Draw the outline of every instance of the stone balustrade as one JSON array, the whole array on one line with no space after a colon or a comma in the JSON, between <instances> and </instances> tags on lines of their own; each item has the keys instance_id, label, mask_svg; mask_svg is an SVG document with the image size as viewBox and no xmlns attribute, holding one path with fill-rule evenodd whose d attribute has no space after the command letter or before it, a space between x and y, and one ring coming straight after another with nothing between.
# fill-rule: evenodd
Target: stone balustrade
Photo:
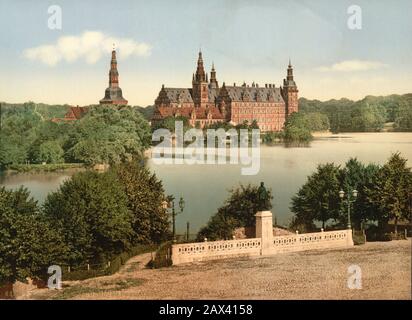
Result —
<instances>
[{"instance_id":1,"label":"stone balustrade","mask_svg":"<svg viewBox=\"0 0 412 320\"><path fill-rule=\"evenodd\" d=\"M353 246L352 232L349 228L348 230L343 230L323 232L300 234L288 236L279 236L273 238L273 245L272 249L270 253L272 254L285 252L300 251L315 249L330 248L335 248L342 247Z\"/></svg>"},{"instance_id":2,"label":"stone balustrade","mask_svg":"<svg viewBox=\"0 0 412 320\"><path fill-rule=\"evenodd\" d=\"M174 265L191 262L226 258L233 257L270 255L287 252L292 252L316 249L339 248L353 246L352 229L343 230L291 235L273 237L272 224L272 213L268 211L256 213L256 238L236 240L216 241L209 241L194 243L172 245L172 260Z\"/></svg>"},{"instance_id":3,"label":"stone balustrade","mask_svg":"<svg viewBox=\"0 0 412 320\"><path fill-rule=\"evenodd\" d=\"M220 241L208 241L196 243L182 244L172 245L172 258L173 264L177 264L189 262L217 259L232 257L250 256L255 255L260 255L261 247L261 238L253 238L249 239L234 240Z\"/></svg>"}]
</instances>

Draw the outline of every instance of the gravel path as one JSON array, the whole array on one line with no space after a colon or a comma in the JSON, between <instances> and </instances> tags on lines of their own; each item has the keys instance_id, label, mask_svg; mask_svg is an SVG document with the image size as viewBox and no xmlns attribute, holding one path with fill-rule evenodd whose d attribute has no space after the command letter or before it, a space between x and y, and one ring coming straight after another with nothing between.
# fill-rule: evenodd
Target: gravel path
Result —
<instances>
[{"instance_id":1,"label":"gravel path","mask_svg":"<svg viewBox=\"0 0 412 320\"><path fill-rule=\"evenodd\" d=\"M71 284L73 286L87 287L86 291L70 297L76 299L411 299L411 238L406 241L397 241L372 243L347 249L314 251L280 254L275 256L214 261L196 263L155 270L142 268L150 258L150 254L142 255L129 260L119 273L112 276L97 278ZM359 265L362 272L362 289L347 288L348 267L353 264ZM106 284L119 282L131 283L118 290L102 290ZM43 292L41 298L51 298L56 293L47 293L45 297ZM70 290L77 288L72 286Z\"/></svg>"}]
</instances>

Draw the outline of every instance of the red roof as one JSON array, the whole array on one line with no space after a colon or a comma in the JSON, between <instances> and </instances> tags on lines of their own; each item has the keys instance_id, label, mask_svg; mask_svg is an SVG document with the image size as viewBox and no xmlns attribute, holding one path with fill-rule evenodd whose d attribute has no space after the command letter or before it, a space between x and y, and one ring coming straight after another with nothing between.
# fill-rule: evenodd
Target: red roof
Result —
<instances>
[{"instance_id":1,"label":"red roof","mask_svg":"<svg viewBox=\"0 0 412 320\"><path fill-rule=\"evenodd\" d=\"M64 118L64 120L78 120L82 118L87 111L87 108L85 107L78 107L80 106L75 107L71 106L73 107L70 107Z\"/></svg>"}]
</instances>

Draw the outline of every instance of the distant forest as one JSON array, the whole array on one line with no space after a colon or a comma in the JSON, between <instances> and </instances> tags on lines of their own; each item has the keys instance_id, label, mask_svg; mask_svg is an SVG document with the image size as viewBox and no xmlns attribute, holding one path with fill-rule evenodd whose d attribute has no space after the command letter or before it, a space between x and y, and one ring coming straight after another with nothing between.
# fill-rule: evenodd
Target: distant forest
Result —
<instances>
[{"instance_id":1,"label":"distant forest","mask_svg":"<svg viewBox=\"0 0 412 320\"><path fill-rule=\"evenodd\" d=\"M412 94L405 94L403 95L392 95L380 97L368 96L361 100L353 101L345 98L338 100L333 99L328 101L310 100L303 98L299 98L299 111L305 114L319 113L327 116L329 120L329 127L331 131L335 133L342 132L378 132L387 128L396 131L401 131L412 132ZM384 125L391 122L390 127Z\"/></svg>"}]
</instances>

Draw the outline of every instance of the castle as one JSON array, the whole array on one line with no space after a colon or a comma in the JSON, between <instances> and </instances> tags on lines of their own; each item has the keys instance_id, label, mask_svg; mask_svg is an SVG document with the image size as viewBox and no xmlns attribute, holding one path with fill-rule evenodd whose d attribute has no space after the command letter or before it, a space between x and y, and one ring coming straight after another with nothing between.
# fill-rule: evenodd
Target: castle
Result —
<instances>
[{"instance_id":1,"label":"castle","mask_svg":"<svg viewBox=\"0 0 412 320\"><path fill-rule=\"evenodd\" d=\"M213 64L210 74L210 81L205 69L201 50L198 57L196 73L192 75L192 88L166 88L163 84L155 103L155 108L152 119L152 124L168 117L176 117L180 116L187 117L191 126L203 127L220 122L227 122L234 125L241 124L247 121L250 125L255 119L261 131L278 131L282 130L287 116L298 111L298 90L293 75L293 69L289 60L287 75L283 82L283 87L277 87L273 84L266 84L263 88L253 82L251 86L244 84L240 86L227 86L224 82L220 88L216 76L216 71Z\"/></svg>"}]
</instances>

